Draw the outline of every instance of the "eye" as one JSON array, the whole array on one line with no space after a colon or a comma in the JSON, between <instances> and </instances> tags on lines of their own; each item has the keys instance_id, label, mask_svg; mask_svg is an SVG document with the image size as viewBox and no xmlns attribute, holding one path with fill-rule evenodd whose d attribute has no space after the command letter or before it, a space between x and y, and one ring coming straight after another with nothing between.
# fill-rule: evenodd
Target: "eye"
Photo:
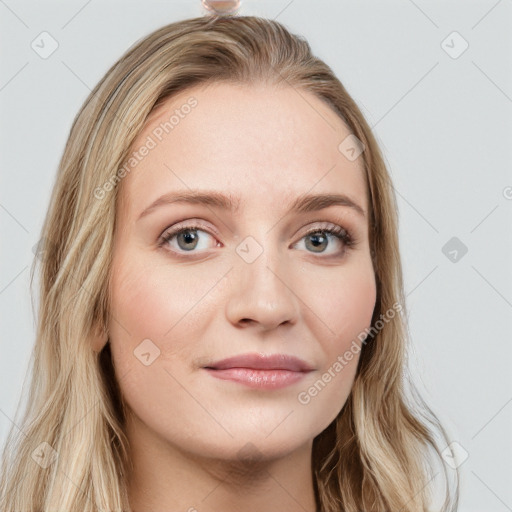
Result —
<instances>
[{"instance_id":1,"label":"eye","mask_svg":"<svg viewBox=\"0 0 512 512\"><path fill-rule=\"evenodd\" d=\"M180 251L189 252L194 252L195 249L208 249L207 244L201 242L200 232L212 236L213 236L202 228L203 226L196 224L178 226L167 231L161 236L161 240L158 246L169 245L171 250L179 255Z\"/></svg>"},{"instance_id":2,"label":"eye","mask_svg":"<svg viewBox=\"0 0 512 512\"><path fill-rule=\"evenodd\" d=\"M309 230L301 240L305 240L305 246L313 252L319 254L339 255L344 253L346 249L351 248L356 242L350 233L350 232L340 226L334 225L330 225L330 227L322 227ZM333 250L329 253L324 249L329 245L333 246ZM335 243L328 243L333 240Z\"/></svg>"},{"instance_id":3,"label":"eye","mask_svg":"<svg viewBox=\"0 0 512 512\"><path fill-rule=\"evenodd\" d=\"M357 243L355 239L349 231L337 225L327 223L327 225L323 225L309 230L294 247L299 245L304 240L304 244L308 251L318 254L334 256L338 255L340 256ZM169 250L179 257L185 256L184 253L190 253L199 252L195 249L202 250L210 248L206 240L201 241L201 234L207 235L213 238L214 237L204 226L199 223L193 223L186 225L179 225L167 230L160 236L159 247L166 246L166 250ZM326 252L332 245L332 250ZM214 246L220 246L219 242Z\"/></svg>"}]
</instances>

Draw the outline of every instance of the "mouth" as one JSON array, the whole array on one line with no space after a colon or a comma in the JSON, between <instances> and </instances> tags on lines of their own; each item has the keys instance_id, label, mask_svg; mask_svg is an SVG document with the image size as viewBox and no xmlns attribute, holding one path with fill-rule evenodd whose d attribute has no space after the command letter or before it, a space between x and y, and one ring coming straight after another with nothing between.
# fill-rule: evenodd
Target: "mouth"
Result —
<instances>
[{"instance_id":1,"label":"mouth","mask_svg":"<svg viewBox=\"0 0 512 512\"><path fill-rule=\"evenodd\" d=\"M219 379L233 381L253 388L266 389L279 389L288 386L301 380L315 368L297 357L284 354L277 354L267 355L255 353L236 356L212 363L203 368L212 376Z\"/></svg>"}]
</instances>

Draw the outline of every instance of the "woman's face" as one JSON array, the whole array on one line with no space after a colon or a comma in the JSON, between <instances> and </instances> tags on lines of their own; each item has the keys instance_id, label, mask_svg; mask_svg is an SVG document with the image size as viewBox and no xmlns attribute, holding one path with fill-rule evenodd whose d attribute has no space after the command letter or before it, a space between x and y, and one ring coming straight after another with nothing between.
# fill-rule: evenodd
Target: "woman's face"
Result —
<instances>
[{"instance_id":1,"label":"woman's face","mask_svg":"<svg viewBox=\"0 0 512 512\"><path fill-rule=\"evenodd\" d=\"M166 101L151 116L132 147L133 161L120 184L122 203L118 205L112 275L112 314L108 325L112 354L120 389L130 412L129 435L143 444L152 439L195 455L235 460L248 442L264 457L278 457L311 443L336 417L350 393L359 357L354 341L370 324L377 294L368 240L368 204L362 161L340 144L350 133L338 116L312 93L290 88L275 89L268 86L238 86L218 83L207 87L194 87ZM244 354L293 356L305 362L310 372L270 362L272 370L220 369L217 361ZM305 196L344 195L363 210L342 201L304 201ZM236 367L255 367L254 361L231 363ZM353 246L342 239L345 230L353 238ZM341 229L341 237L321 230ZM194 193L211 199L188 199Z\"/></svg>"}]
</instances>

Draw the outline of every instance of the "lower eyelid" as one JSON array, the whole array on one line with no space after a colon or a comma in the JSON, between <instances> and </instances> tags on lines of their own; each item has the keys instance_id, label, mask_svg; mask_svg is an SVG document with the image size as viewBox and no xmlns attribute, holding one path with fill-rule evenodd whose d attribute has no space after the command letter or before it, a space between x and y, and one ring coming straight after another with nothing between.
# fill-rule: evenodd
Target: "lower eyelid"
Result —
<instances>
[{"instance_id":1,"label":"lower eyelid","mask_svg":"<svg viewBox=\"0 0 512 512\"><path fill-rule=\"evenodd\" d=\"M352 235L350 230L337 225L333 225L329 228L322 227L311 229L300 237L297 241L290 246L293 247L297 245L308 236L316 233L323 232L341 243L343 247L341 251L337 251L338 255L342 256L356 244L357 240ZM160 238L159 247L163 247L171 241L176 236L185 231L200 231L209 235L212 239L216 241L215 247L222 243L217 240L218 236L205 229L201 226L195 225L185 225L165 232ZM187 257L187 252L190 252L190 256L201 253L201 251L182 251L170 248L165 248L165 250L174 254L178 257ZM334 256L331 254L323 256L326 258ZM321 256L325 253L316 253ZM315 254L313 251L309 254Z\"/></svg>"}]
</instances>

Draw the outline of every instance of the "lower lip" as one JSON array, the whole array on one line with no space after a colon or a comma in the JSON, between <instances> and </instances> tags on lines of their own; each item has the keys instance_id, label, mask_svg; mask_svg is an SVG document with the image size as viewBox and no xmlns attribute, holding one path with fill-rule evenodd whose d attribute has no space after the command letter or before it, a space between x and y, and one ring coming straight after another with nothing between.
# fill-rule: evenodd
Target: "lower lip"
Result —
<instances>
[{"instance_id":1,"label":"lower lip","mask_svg":"<svg viewBox=\"0 0 512 512\"><path fill-rule=\"evenodd\" d=\"M270 370L265 370L245 368L231 368L222 370L206 369L213 377L224 380L229 380L240 383L252 388L263 389L277 389L285 387L295 383L302 379L308 372L300 372L280 369Z\"/></svg>"}]
</instances>

